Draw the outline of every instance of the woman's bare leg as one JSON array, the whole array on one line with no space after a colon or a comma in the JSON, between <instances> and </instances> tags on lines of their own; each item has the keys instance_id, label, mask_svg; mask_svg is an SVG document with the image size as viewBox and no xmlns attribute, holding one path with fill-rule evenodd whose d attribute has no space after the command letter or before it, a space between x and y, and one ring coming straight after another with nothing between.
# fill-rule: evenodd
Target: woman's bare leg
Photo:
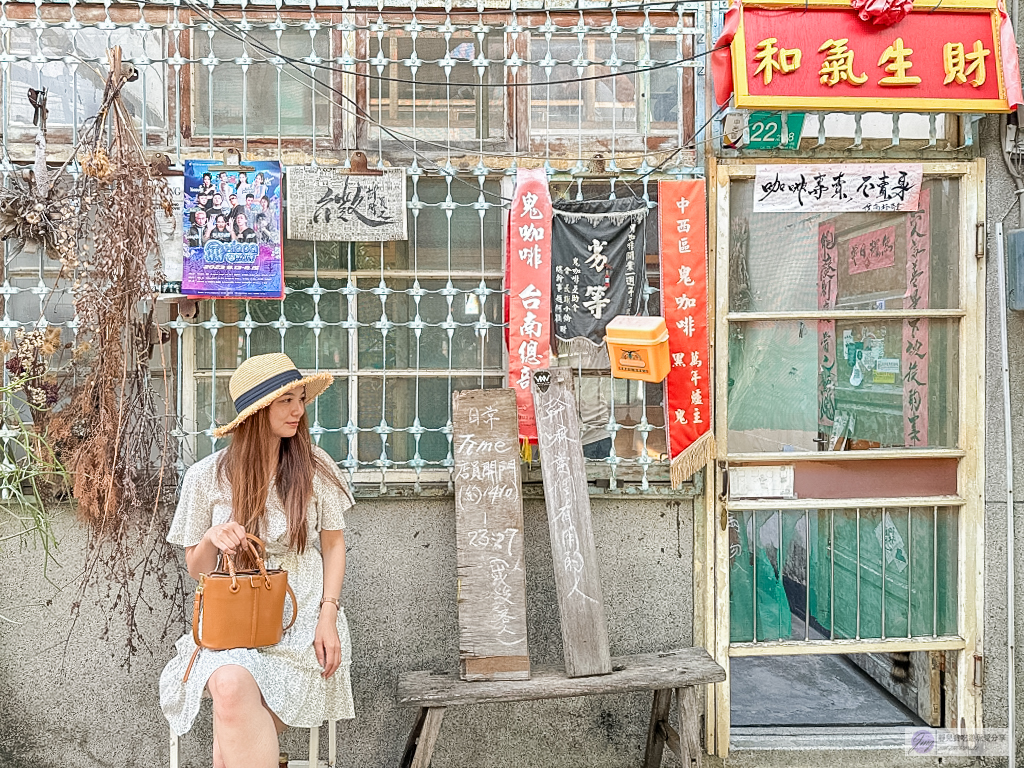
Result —
<instances>
[{"instance_id":1,"label":"woman's bare leg","mask_svg":"<svg viewBox=\"0 0 1024 768\"><path fill-rule=\"evenodd\" d=\"M249 671L239 665L229 665L218 668L210 677L207 686L213 699L213 716L215 740L214 759L216 768L277 768L279 751L276 727L272 713L264 706L259 688Z\"/></svg>"}]
</instances>

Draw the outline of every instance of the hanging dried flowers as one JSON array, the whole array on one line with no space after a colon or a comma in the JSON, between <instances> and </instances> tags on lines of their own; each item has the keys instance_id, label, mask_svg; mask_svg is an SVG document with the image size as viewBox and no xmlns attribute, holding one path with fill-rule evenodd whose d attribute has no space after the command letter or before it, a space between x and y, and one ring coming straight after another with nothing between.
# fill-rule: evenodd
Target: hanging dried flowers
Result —
<instances>
[{"instance_id":1,"label":"hanging dried flowers","mask_svg":"<svg viewBox=\"0 0 1024 768\"><path fill-rule=\"evenodd\" d=\"M99 114L80 128L81 139L74 155L81 169L74 184L75 217L72 249L57 249L64 278L70 281L77 322L75 351L70 366L75 375L68 402L48 417L47 434L73 479L72 489L79 518L89 526L90 538L84 575L74 605L76 610L91 590L107 622L103 635L109 639L123 630L123 662L129 666L136 652L147 643L135 614L149 609L143 600L143 583L154 578L160 590L173 599L176 612L183 610L180 575L165 537L171 514L166 502L176 489L174 473L175 445L169 435L165 409L172 400L169 377L161 379L159 395L149 365L160 338L152 286L163 282L158 264L154 274L152 258L158 253L157 210L171 214L170 194L162 178L153 176L132 120L120 97L123 87L137 76L131 64L122 62L119 47L108 51L109 71Z\"/></svg>"},{"instance_id":2,"label":"hanging dried flowers","mask_svg":"<svg viewBox=\"0 0 1024 768\"><path fill-rule=\"evenodd\" d=\"M80 517L90 524L100 541L121 536L125 530L148 530L160 498L167 490L173 445L167 433L149 369L153 337L160 338L155 319L152 287L163 279L150 270L151 255L158 252L157 210L170 211L170 196L163 179L152 175L130 115L121 99L121 90L137 76L132 65L122 62L120 48L108 50L109 71L99 114L83 127L76 157L82 169L74 189L77 204L74 249L58 251L65 276L73 279L72 293L77 316L79 350L89 348L73 360L81 382L71 393L71 402L51 418L50 430L74 477L74 491Z\"/></svg>"}]
</instances>

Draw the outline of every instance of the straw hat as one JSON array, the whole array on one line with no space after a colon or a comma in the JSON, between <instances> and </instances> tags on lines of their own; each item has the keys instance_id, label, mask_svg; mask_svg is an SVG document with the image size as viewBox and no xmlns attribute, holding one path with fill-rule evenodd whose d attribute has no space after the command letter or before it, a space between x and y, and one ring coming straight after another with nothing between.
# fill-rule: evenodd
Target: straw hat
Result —
<instances>
[{"instance_id":1,"label":"straw hat","mask_svg":"<svg viewBox=\"0 0 1024 768\"><path fill-rule=\"evenodd\" d=\"M285 353L273 353L250 357L241 364L232 375L229 384L229 391L237 412L236 418L228 424L213 430L213 435L219 438L231 433L246 419L272 403L277 398L300 385L305 387L306 403L310 402L325 391L333 381L331 373L321 372L304 377Z\"/></svg>"}]
</instances>

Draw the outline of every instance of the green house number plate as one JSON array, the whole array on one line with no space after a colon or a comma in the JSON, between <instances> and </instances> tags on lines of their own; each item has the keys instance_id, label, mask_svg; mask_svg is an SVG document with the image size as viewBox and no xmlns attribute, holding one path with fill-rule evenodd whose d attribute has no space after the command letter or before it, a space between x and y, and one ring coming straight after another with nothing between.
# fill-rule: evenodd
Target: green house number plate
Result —
<instances>
[{"instance_id":1,"label":"green house number plate","mask_svg":"<svg viewBox=\"0 0 1024 768\"><path fill-rule=\"evenodd\" d=\"M802 131L806 113L786 113L788 134L786 145L782 145L782 114L775 112L759 111L751 112L748 119L749 131L749 142L746 148L762 150L779 148L793 150L797 148Z\"/></svg>"}]
</instances>

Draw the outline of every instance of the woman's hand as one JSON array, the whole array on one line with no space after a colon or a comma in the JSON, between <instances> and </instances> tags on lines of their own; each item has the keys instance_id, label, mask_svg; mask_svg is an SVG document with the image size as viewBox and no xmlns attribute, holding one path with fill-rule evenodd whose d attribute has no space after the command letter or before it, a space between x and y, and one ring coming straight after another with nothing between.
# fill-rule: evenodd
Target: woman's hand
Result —
<instances>
[{"instance_id":1,"label":"woman's hand","mask_svg":"<svg viewBox=\"0 0 1024 768\"><path fill-rule=\"evenodd\" d=\"M341 665L341 644L337 628L337 614L339 609L332 603L327 602L321 608L319 618L314 637L314 648L318 662L323 669L321 676L328 680Z\"/></svg>"},{"instance_id":2,"label":"woman's hand","mask_svg":"<svg viewBox=\"0 0 1024 768\"><path fill-rule=\"evenodd\" d=\"M215 525L207 530L199 544L186 548L186 563L189 573L194 579L198 580L202 574L209 574L216 568L218 561L218 549L230 555L234 555L238 548L245 545L246 539L246 533L244 527L236 522L229 522L221 525Z\"/></svg>"},{"instance_id":3,"label":"woman's hand","mask_svg":"<svg viewBox=\"0 0 1024 768\"><path fill-rule=\"evenodd\" d=\"M211 527L206 533L206 538L218 549L229 555L234 555L237 549L246 545L246 530L242 525L234 521L229 522Z\"/></svg>"}]
</instances>

